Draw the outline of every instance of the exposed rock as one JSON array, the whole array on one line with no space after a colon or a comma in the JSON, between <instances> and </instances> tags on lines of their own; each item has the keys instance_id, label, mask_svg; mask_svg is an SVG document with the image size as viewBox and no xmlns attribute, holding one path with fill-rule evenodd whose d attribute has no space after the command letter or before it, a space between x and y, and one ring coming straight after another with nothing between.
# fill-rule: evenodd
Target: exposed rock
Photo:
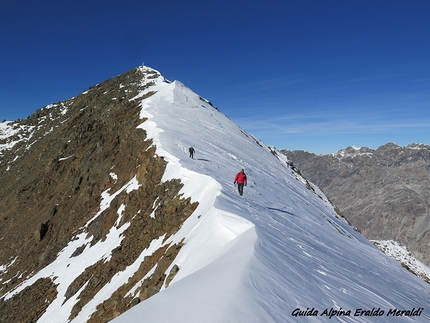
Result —
<instances>
[{"instance_id":1,"label":"exposed rock","mask_svg":"<svg viewBox=\"0 0 430 323\"><path fill-rule=\"evenodd\" d=\"M46 278L37 280L32 286L28 287L21 292L6 301L0 302L0 322L10 323L15 322L25 323L36 322L44 312L49 305L57 295L56 286L52 280Z\"/></svg>"},{"instance_id":2,"label":"exposed rock","mask_svg":"<svg viewBox=\"0 0 430 323\"><path fill-rule=\"evenodd\" d=\"M376 240L394 240L408 247L411 252L426 265L430 267L430 211L429 207L430 193L430 146L421 144L412 144L402 148L392 142L376 149L348 147L335 154L325 155L318 155L303 151L292 151L284 150L283 152L301 171L306 178L320 187L341 211L343 215L369 239Z\"/></svg>"},{"instance_id":3,"label":"exposed rock","mask_svg":"<svg viewBox=\"0 0 430 323\"><path fill-rule=\"evenodd\" d=\"M86 268L67 288L65 303L74 296L78 296L69 318L76 317L84 306L119 272L134 263L153 240L163 236L168 237L179 230L183 223L193 212L197 205L178 193L183 185L177 180L160 182L167 163L157 155L151 140L147 140L145 131L136 127L145 121L139 117L140 108L133 98L159 75L154 71L143 72L137 68L91 88L76 97L38 110L30 117L15 124L16 134L8 139L17 141L12 149L0 150L0 237L0 265L6 266L6 270L0 272L0 296L6 293L53 261L61 250L84 229L91 242L76 249L71 257L77 257L87 248L105 240L112 227L128 226L122 234L120 244L110 256ZM135 276L101 305L93 315L92 322L107 322L139 302L144 294L152 295L163 286L167 270L183 244L162 247L140 264L141 268ZM35 322L56 295L55 279L47 281L37 282L6 301L0 298L0 322ZM102 192L112 194L118 191L134 178L138 181L139 187L129 192L123 190L113 198L109 206L96 217L100 209ZM125 296L135 284L141 284L132 296ZM140 282L153 267L157 268L152 276ZM117 212L121 206L123 210L120 220ZM156 217L151 216L155 207ZM92 222L84 227L93 218Z\"/></svg>"},{"instance_id":4,"label":"exposed rock","mask_svg":"<svg viewBox=\"0 0 430 323\"><path fill-rule=\"evenodd\" d=\"M166 288L168 287L170 283L176 275L180 269L178 266L179 265L174 265L171 269L169 275L167 276L165 284Z\"/></svg>"}]
</instances>

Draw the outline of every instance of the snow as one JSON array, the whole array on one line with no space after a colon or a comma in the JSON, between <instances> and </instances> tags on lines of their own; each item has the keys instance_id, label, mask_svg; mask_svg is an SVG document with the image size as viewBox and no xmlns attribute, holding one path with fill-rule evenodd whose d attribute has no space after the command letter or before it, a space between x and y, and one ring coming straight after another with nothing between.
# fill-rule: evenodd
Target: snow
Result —
<instances>
[{"instance_id":1,"label":"snow","mask_svg":"<svg viewBox=\"0 0 430 323\"><path fill-rule=\"evenodd\" d=\"M156 94L142 101L141 118L149 118L141 126L154 141L159 155L164 157L169 163L163 179L180 178L185 184L182 192L200 203L194 215L202 216L200 220L190 217L176 236L181 237L187 232L185 244L175 261L181 268L169 287L133 308L112 322L118 323L135 322L143 319L147 322L297 322L293 312L297 307L303 310L314 308L319 311L317 317L300 317L307 322L329 318L328 314L321 317L326 309L350 311L349 317L335 316L331 318L351 322L369 322L369 317L359 314L358 309L370 310L380 307L385 313L377 322L391 322L394 315L386 316L393 309L430 308L429 286L408 272L393 260L385 256L337 215L321 191L313 185L315 192L306 188L304 180L273 155L269 148L251 135L245 132L180 82L167 83L160 77L155 87ZM233 177L242 167L249 176L244 198L234 192ZM187 148L192 145L196 150L195 159L188 158ZM429 314L424 311L418 319L424 322L430 318ZM395 317L396 321L409 321L409 317ZM136 99L143 97L145 93L140 93Z\"/></svg>"},{"instance_id":2,"label":"snow","mask_svg":"<svg viewBox=\"0 0 430 323\"><path fill-rule=\"evenodd\" d=\"M359 156L363 156L372 157L373 155L373 150L367 149L369 148L364 148L364 150L361 149L363 148L358 148L354 146L352 146L341 150L336 153L332 154L331 155L340 159L345 158L353 158Z\"/></svg>"},{"instance_id":3,"label":"snow","mask_svg":"<svg viewBox=\"0 0 430 323\"><path fill-rule=\"evenodd\" d=\"M425 144L421 143L412 143L414 144L410 144L406 146L406 148L418 150L424 149L428 150L429 148L429 146Z\"/></svg>"},{"instance_id":4,"label":"snow","mask_svg":"<svg viewBox=\"0 0 430 323\"><path fill-rule=\"evenodd\" d=\"M109 207L114 198L122 192L125 191L129 193L132 191L137 189L140 185L137 180L136 176L126 184L120 189L113 194L111 195L109 194L110 188L109 188L103 192L102 191L101 197L102 199L100 205L100 209L94 217L88 222L86 226L90 224ZM121 216L120 212L118 216Z\"/></svg>"},{"instance_id":5,"label":"snow","mask_svg":"<svg viewBox=\"0 0 430 323\"><path fill-rule=\"evenodd\" d=\"M0 143L0 155L3 154L2 151L11 149L18 143L22 141L28 140L28 138L22 135L22 133L31 132L34 128L33 126L29 126L21 125L17 123L5 121L0 123L0 142L6 142L4 143ZM13 139L16 134L18 138Z\"/></svg>"},{"instance_id":6,"label":"snow","mask_svg":"<svg viewBox=\"0 0 430 323\"><path fill-rule=\"evenodd\" d=\"M200 204L175 235L155 239L149 248L142 251L136 262L115 276L82 310L71 322L86 322L98 305L131 277L144 258L162 246L183 241L184 245L171 266L177 265L180 269L169 286L112 321L116 323L147 322L265 322L320 322L330 318L334 310L344 310L330 319L340 322L424 322L430 321L430 286L406 270L397 262L386 256L335 213L334 208L317 187L307 188L307 182L286 164L286 158L240 128L210 104L180 82L167 82L161 75L150 80L155 83L133 99L141 104L141 128L153 139L157 154L168 162L162 181L179 178L184 185L179 193ZM102 259L109 259L111 252L121 241L121 233L127 228L127 224L120 225L125 206L121 205L117 210L119 218L105 239L90 247L91 239L82 232L62 251L54 262L3 297L9 298L41 277L50 277L58 286L58 296L38 322L69 322L70 311L79 297L79 292L66 301L64 295L69 284L87 267ZM87 225L109 206L115 196L124 191L129 192L139 186L136 177L116 192L104 191L101 197L100 210ZM234 175L243 167L249 179L242 198L238 195L233 184ZM407 310L424 308L419 317L386 315L393 309ZM370 310L374 308L384 310L382 317L354 316L358 309ZM299 309L303 312L317 311L318 316L294 316ZM196 149L194 159L188 158L188 149L191 145ZM77 248L85 248L81 254L71 257ZM154 95L142 100L148 91L156 91ZM128 293L134 295L137 289L135 285ZM152 217L157 217L156 200ZM153 71L146 67L141 67L142 71ZM109 176L115 179L116 175L110 171Z\"/></svg>"},{"instance_id":7,"label":"snow","mask_svg":"<svg viewBox=\"0 0 430 323\"><path fill-rule=\"evenodd\" d=\"M112 172L110 172L109 175L115 182L118 180L118 177L116 173Z\"/></svg>"},{"instance_id":8,"label":"snow","mask_svg":"<svg viewBox=\"0 0 430 323\"><path fill-rule=\"evenodd\" d=\"M400 245L397 241L389 240L371 240L379 249L392 258L397 260L406 266L419 277L427 278L427 281L430 281L430 268L428 267L418 260L415 257L405 246Z\"/></svg>"},{"instance_id":9,"label":"snow","mask_svg":"<svg viewBox=\"0 0 430 323\"><path fill-rule=\"evenodd\" d=\"M74 155L71 155L71 156L60 158L59 157L58 161L63 161L68 159L74 157Z\"/></svg>"}]
</instances>

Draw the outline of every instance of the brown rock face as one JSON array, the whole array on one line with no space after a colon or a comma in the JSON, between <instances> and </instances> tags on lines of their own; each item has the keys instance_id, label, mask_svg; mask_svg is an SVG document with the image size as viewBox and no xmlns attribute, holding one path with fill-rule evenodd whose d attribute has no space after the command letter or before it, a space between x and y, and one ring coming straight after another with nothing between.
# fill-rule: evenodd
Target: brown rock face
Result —
<instances>
[{"instance_id":1,"label":"brown rock face","mask_svg":"<svg viewBox=\"0 0 430 323\"><path fill-rule=\"evenodd\" d=\"M136 127L145 120L139 119L140 108L137 101L129 100L151 84L151 80L159 76L154 70L145 72L135 69L91 88L74 98L41 109L28 118L15 123L16 135L8 139L20 140L13 148L0 151L0 265L4 266L0 273L0 297L5 294L55 260L59 252L79 233L86 232L92 239L90 244L77 249L73 255L78 256L86 248L93 246L99 241L103 241L118 219L118 209L124 205L120 225L130 223L122 234L121 244L113 250L108 261L100 261L88 267L68 286L66 299L79 295L70 315L70 319L78 315L80 311L116 274L135 262L144 249L148 248L152 241L164 235L171 236L193 212L197 205L177 194L183 185L177 180L160 182L167 162L155 155L155 149L143 130ZM100 304L91 318L90 322L107 322L142 300L158 292L166 279L165 272L173 262L183 244L163 246L142 262L137 272L107 300ZM0 322L36 322L57 295L56 282L54 277L39 280L11 298L0 298ZM102 192L115 193L135 176L140 186L131 192L121 191L98 217L86 227L83 226L99 212ZM124 296L137 283L138 297ZM145 276L155 265L154 273L142 281ZM150 216L156 206L156 218Z\"/></svg>"},{"instance_id":2,"label":"brown rock face","mask_svg":"<svg viewBox=\"0 0 430 323\"><path fill-rule=\"evenodd\" d=\"M288 157L310 181L318 185L341 211L347 219L369 239L376 240L394 240L406 246L420 260L430 267L430 210L429 206L430 196L430 146L415 144L403 147L391 143L380 147L376 150L365 148L357 149L350 147L332 155L317 155L302 151L283 151Z\"/></svg>"}]
</instances>

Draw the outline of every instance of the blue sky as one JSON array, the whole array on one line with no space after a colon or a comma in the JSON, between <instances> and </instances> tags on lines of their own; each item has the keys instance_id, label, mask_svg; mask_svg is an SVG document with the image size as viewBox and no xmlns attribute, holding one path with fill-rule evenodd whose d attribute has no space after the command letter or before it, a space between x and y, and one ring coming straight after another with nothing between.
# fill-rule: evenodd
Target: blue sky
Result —
<instances>
[{"instance_id":1,"label":"blue sky","mask_svg":"<svg viewBox=\"0 0 430 323\"><path fill-rule=\"evenodd\" d=\"M430 1L377 1L318 0L236 1L109 1L35 1L3 0L0 15L0 119L13 120L26 117L42 106L72 97L91 86L142 64L159 70L168 80L179 80L210 101L240 126L265 142L278 148L301 149L317 153L331 153L351 145L375 148L388 142L404 145L416 142L430 144Z\"/></svg>"}]
</instances>

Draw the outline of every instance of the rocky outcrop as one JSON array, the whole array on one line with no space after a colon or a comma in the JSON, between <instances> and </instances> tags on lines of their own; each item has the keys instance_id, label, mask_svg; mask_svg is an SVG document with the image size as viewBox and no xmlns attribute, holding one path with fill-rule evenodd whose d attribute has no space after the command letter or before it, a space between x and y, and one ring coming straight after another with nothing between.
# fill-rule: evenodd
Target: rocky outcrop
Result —
<instances>
[{"instance_id":1,"label":"rocky outcrop","mask_svg":"<svg viewBox=\"0 0 430 323\"><path fill-rule=\"evenodd\" d=\"M394 240L406 246L419 259L428 266L430 266L430 198L430 146L421 144L411 144L403 148L391 142L376 149L348 147L335 154L325 155L318 155L302 151L283 151L307 179L319 186L341 211L347 219L369 239L376 240Z\"/></svg>"},{"instance_id":2,"label":"rocky outcrop","mask_svg":"<svg viewBox=\"0 0 430 323\"><path fill-rule=\"evenodd\" d=\"M52 262L63 248L80 233L85 232L92 242L76 249L72 256L79 256L84 250L104 240L114 226L120 227L127 223L127 227L122 234L120 245L114 249L108 259L101 260L86 268L67 288L66 301L76 296L77 300L70 314L70 320L118 273L134 262L153 240L163 236L168 237L177 232L183 223L193 212L197 205L178 193L183 185L177 180L161 181L167 163L156 154L151 140L146 138L145 131L136 127L145 120L139 118L140 106L132 98L151 84L151 80L159 76L156 71L145 71L135 69L90 88L74 98L42 108L26 119L7 124L13 130L13 135L6 138L0 137L0 264L0 296L4 295ZM129 280L128 284L120 288L93 313L91 322L107 322L135 304L159 291L166 279L166 270L173 265L175 257L183 244L182 243L163 246L144 259L138 270ZM0 298L0 322L36 322L56 296L56 283L54 278L38 281L11 298ZM101 200L104 192L117 192L107 208L100 211ZM134 178L140 186L129 191L120 189ZM126 295L134 285L135 294ZM155 271L144 279L153 267ZM18 308L20 302L27 305ZM120 207L123 212L119 218Z\"/></svg>"},{"instance_id":3,"label":"rocky outcrop","mask_svg":"<svg viewBox=\"0 0 430 323\"><path fill-rule=\"evenodd\" d=\"M27 323L36 322L38 318L42 315L50 303L57 295L56 287L52 280L46 278L37 280L32 286L28 287L18 294L13 297L7 302L0 302L0 310L1 316L0 318L1 322L14 322Z\"/></svg>"}]
</instances>

